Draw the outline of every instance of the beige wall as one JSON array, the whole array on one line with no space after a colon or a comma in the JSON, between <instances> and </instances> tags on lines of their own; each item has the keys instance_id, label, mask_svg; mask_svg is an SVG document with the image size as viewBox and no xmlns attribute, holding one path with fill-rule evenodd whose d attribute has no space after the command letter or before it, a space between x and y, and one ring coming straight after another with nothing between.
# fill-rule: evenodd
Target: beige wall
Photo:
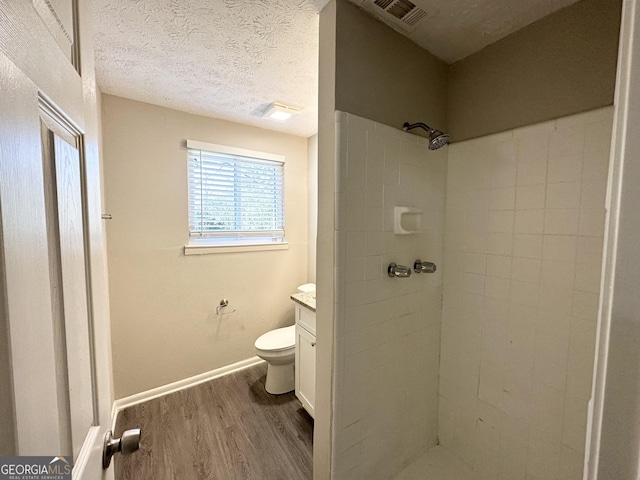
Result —
<instances>
[{"instance_id":1,"label":"beige wall","mask_svg":"<svg viewBox=\"0 0 640 480\"><path fill-rule=\"evenodd\" d=\"M336 109L355 114L400 129L404 122L423 122L443 130L447 128L446 108L447 96L447 65L409 40L377 20L347 0L337 0L336 64Z\"/></svg>"},{"instance_id":2,"label":"beige wall","mask_svg":"<svg viewBox=\"0 0 640 480\"><path fill-rule=\"evenodd\" d=\"M307 278L309 282L316 282L316 261L317 239L318 203L318 134L308 138L308 174L308 243L307 266Z\"/></svg>"},{"instance_id":3,"label":"beige wall","mask_svg":"<svg viewBox=\"0 0 640 480\"><path fill-rule=\"evenodd\" d=\"M478 478L582 479L588 402L591 392L603 242L606 191L613 109L610 107L451 145L448 159L444 289L440 365L439 439L442 444L473 469Z\"/></svg>"},{"instance_id":4,"label":"beige wall","mask_svg":"<svg viewBox=\"0 0 640 480\"><path fill-rule=\"evenodd\" d=\"M584 0L548 16L521 30L452 65L449 70L448 107L448 128L453 142L460 141L585 111L613 104L621 7L621 0Z\"/></svg>"},{"instance_id":5,"label":"beige wall","mask_svg":"<svg viewBox=\"0 0 640 480\"><path fill-rule=\"evenodd\" d=\"M189 114L103 94L102 110L106 211L114 216L107 223L115 394L119 398L227 365L254 356L253 343L258 336L274 328L294 324L294 308L289 296L307 277L307 139ZM286 234L289 250L185 256L182 249L188 239L186 138L285 155ZM215 315L215 306L226 297L235 313L221 317Z\"/></svg>"}]
</instances>

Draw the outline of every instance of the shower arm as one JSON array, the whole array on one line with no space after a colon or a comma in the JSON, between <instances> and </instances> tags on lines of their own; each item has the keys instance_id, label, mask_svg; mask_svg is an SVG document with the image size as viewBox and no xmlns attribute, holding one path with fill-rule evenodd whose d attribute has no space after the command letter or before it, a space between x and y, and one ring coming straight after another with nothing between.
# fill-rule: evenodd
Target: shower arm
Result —
<instances>
[{"instance_id":1,"label":"shower arm","mask_svg":"<svg viewBox=\"0 0 640 480\"><path fill-rule=\"evenodd\" d=\"M418 122L413 124L408 124L410 123L406 122L403 125L403 130L406 132L416 128L421 128L425 130L430 134L436 131L426 124L422 122Z\"/></svg>"}]
</instances>

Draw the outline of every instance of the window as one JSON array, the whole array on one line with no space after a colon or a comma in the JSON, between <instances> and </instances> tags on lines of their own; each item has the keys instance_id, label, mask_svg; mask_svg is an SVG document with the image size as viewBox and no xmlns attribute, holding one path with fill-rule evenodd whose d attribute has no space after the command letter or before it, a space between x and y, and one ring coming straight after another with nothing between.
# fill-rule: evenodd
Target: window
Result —
<instances>
[{"instance_id":1,"label":"window","mask_svg":"<svg viewBox=\"0 0 640 480\"><path fill-rule=\"evenodd\" d=\"M284 157L277 155L188 140L187 144L188 152L189 210L189 233L191 246L229 246L279 244L285 244L284 219Z\"/></svg>"}]
</instances>

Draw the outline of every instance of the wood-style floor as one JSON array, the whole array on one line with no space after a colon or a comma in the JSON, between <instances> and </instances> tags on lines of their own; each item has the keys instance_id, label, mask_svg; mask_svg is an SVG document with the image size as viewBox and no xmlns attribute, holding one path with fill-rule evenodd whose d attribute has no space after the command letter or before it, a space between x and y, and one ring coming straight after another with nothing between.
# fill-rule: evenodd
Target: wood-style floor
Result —
<instances>
[{"instance_id":1,"label":"wood-style floor","mask_svg":"<svg viewBox=\"0 0 640 480\"><path fill-rule=\"evenodd\" d=\"M128 428L142 428L141 449L126 458L118 454L115 458L116 480L225 480L229 479L248 480L303 480L312 478L312 441L313 421L293 393L275 396L268 394L264 388L267 365L263 363L191 388L127 408L119 414L115 430L116 438Z\"/></svg>"}]
</instances>

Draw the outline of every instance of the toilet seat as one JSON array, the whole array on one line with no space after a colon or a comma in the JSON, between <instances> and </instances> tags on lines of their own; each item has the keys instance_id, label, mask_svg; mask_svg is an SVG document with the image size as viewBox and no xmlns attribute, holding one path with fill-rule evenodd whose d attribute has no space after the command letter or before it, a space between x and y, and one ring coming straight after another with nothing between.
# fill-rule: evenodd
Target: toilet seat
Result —
<instances>
[{"instance_id":1,"label":"toilet seat","mask_svg":"<svg viewBox=\"0 0 640 480\"><path fill-rule=\"evenodd\" d=\"M293 326L275 329L268 332L260 336L255 342L255 348L262 351L270 351L274 352L278 351L282 351L295 348L295 324Z\"/></svg>"}]
</instances>

